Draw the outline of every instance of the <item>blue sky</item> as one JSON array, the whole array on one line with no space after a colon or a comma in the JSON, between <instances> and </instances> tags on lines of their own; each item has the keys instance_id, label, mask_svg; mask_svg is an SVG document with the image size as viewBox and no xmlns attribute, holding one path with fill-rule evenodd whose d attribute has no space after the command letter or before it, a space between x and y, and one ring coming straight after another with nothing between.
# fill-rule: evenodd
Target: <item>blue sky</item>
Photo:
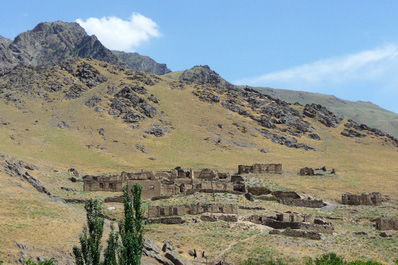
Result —
<instances>
[{"instance_id":1,"label":"blue sky","mask_svg":"<svg viewBox=\"0 0 398 265\"><path fill-rule=\"evenodd\" d=\"M46 0L25 1L15 0L5 2L0 13L0 35L13 39L18 33L31 29L40 22L60 20L73 22L78 19L88 31L102 37L113 49L118 48L150 56L159 62L166 63L174 71L187 69L195 65L207 64L230 82L241 84L308 91L332 94L345 99L370 101L398 113L398 105L395 101L398 97L398 1L392 0L311 0L270 1L264 0L211 0L192 1L172 0L145 1L123 0L119 1L63 0L54 1Z\"/></svg>"}]
</instances>

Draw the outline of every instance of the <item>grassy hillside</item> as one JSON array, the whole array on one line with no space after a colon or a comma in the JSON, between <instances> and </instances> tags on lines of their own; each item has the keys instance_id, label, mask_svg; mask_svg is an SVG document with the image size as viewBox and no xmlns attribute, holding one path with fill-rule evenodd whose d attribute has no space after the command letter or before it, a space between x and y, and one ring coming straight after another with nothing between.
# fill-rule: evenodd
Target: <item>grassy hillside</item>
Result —
<instances>
[{"instance_id":1,"label":"grassy hillside","mask_svg":"<svg viewBox=\"0 0 398 265\"><path fill-rule=\"evenodd\" d=\"M303 117L323 140L317 141L304 136L295 137L301 142L320 151L307 151L277 144L259 134L259 124L252 119L224 108L221 104L204 102L192 93L198 89L197 84L184 82L176 86L178 74L158 77L147 74L142 75L156 81L154 85L147 85L123 71L101 62L88 60L83 62L90 64L106 77L107 81L91 88L75 99L65 99L65 89L48 94L48 100L34 96L30 97L15 88L9 91L17 101L7 100L4 92L0 102L0 151L8 160L12 157L34 164L41 169L29 172L41 180L43 184L55 197L84 199L109 197L115 193L88 193L82 191L82 184L69 182L67 170L74 167L82 174L163 169L168 170L177 166L198 169L208 167L236 173L238 164L271 163L282 163L285 174L279 175L253 176L267 185L308 194L337 204L343 192L370 192L377 191L389 196L394 204L398 198L397 188L398 182L398 148L394 146L384 137L369 135L364 138L348 138L341 135L345 120L336 128L324 126L313 118ZM388 263L393 258L396 247L396 238L371 240L371 236L378 236L372 227L371 219L379 216L397 214L393 208L365 208L359 212L351 207L342 207L332 214L350 221L337 221L337 236L315 243L306 240L269 236L267 228L251 225L247 221L235 224L217 223L189 223L183 226L152 225L148 227L147 235L161 241L167 239L183 246L184 253L194 248L207 251L214 259L224 258L236 264L251 255L264 255L271 252L297 264L301 264L303 257L317 255L326 251L335 251L353 258L363 257L376 259ZM13 261L20 251L14 241L30 246L25 252L33 256L41 252L58 257L70 255L73 244L77 244L78 236L84 220L82 205L64 204L37 192L23 180L0 173L0 203L0 259ZM112 97L107 91L113 86L119 89L134 84L145 87L147 91L146 98L153 94L159 103L150 103L157 108L157 115L139 122L139 128L133 128L119 117L110 116L108 112ZM332 215L321 211L284 206L274 202L248 202L243 197L218 195L217 200L236 202L241 205L259 206L267 209L266 215L289 210L326 216ZM337 177L299 177L296 172L304 166L336 168ZM189 197L178 197L161 203L182 203L214 200L206 195L193 195ZM159 137L145 133L156 124L169 128L163 137ZM56 68L53 73L59 79L70 78L80 85L79 80L62 68ZM96 105L105 111L98 111L84 104L95 95L103 99ZM42 83L33 94L37 95L54 76L42 76ZM366 230L370 236L357 239L351 232ZM70 187L77 191L65 191L60 187ZM145 147L146 153L139 150L137 144ZM303 106L293 106L302 114ZM219 93L220 98L224 99L226 95ZM2 78L2 86L8 79ZM265 148L269 153L260 152ZM351 243L360 242L361 246Z\"/></svg>"},{"instance_id":2,"label":"grassy hillside","mask_svg":"<svg viewBox=\"0 0 398 265\"><path fill-rule=\"evenodd\" d=\"M292 103L297 102L304 105L314 103L322 105L335 112L343 116L347 119L352 119L360 123L366 124L369 126L380 129L398 138L398 114L395 113L382 108L370 102L344 100L334 96L317 93L269 88L258 87L257 90L276 98Z\"/></svg>"}]
</instances>

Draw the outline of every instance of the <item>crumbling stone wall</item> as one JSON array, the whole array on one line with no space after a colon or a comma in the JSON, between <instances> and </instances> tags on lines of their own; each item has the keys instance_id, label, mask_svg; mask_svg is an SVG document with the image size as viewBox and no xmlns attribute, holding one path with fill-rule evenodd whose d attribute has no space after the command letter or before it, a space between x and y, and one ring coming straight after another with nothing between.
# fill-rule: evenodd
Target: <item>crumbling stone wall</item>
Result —
<instances>
[{"instance_id":1,"label":"crumbling stone wall","mask_svg":"<svg viewBox=\"0 0 398 265\"><path fill-rule=\"evenodd\" d=\"M148 206L147 218L153 218L169 216L192 215L196 215L206 213L212 213L233 214L237 214L237 209L238 209L237 205L231 204L192 204L188 205L179 205L157 206Z\"/></svg>"},{"instance_id":2,"label":"crumbling stone wall","mask_svg":"<svg viewBox=\"0 0 398 265\"><path fill-rule=\"evenodd\" d=\"M366 194L364 193L359 195L351 194L347 193L342 195L342 203L348 205L371 205L378 206L382 204L382 201L381 194L377 192L373 192L373 193Z\"/></svg>"},{"instance_id":3,"label":"crumbling stone wall","mask_svg":"<svg viewBox=\"0 0 398 265\"><path fill-rule=\"evenodd\" d=\"M398 218L379 218L375 220L376 228L376 229L381 230L398 230Z\"/></svg>"},{"instance_id":4,"label":"crumbling stone wall","mask_svg":"<svg viewBox=\"0 0 398 265\"><path fill-rule=\"evenodd\" d=\"M303 215L295 213L289 212L278 214L277 213L276 217L271 217L255 215L250 216L248 220L251 222L258 224L262 224L271 227L275 229L297 229L310 231L314 231L319 233L323 233L332 234L334 230L333 224L329 222L326 222L320 219L315 218L314 216L308 215Z\"/></svg>"},{"instance_id":5,"label":"crumbling stone wall","mask_svg":"<svg viewBox=\"0 0 398 265\"><path fill-rule=\"evenodd\" d=\"M205 169L204 169L197 174L195 174L196 177L200 179L211 180L218 178L218 171L213 169L207 169L209 168Z\"/></svg>"},{"instance_id":6,"label":"crumbling stone wall","mask_svg":"<svg viewBox=\"0 0 398 265\"><path fill-rule=\"evenodd\" d=\"M248 187L248 193L251 193L253 195L258 196L270 194L273 192L271 190L265 187Z\"/></svg>"},{"instance_id":7,"label":"crumbling stone wall","mask_svg":"<svg viewBox=\"0 0 398 265\"><path fill-rule=\"evenodd\" d=\"M161 192L161 183L155 180L128 180L127 183L128 186L132 188L135 184L140 184L142 187L142 198L145 199L150 199L153 197L162 195Z\"/></svg>"},{"instance_id":8,"label":"crumbling stone wall","mask_svg":"<svg viewBox=\"0 0 398 265\"><path fill-rule=\"evenodd\" d=\"M122 172L121 175L122 179L127 180L127 179L134 180L156 180L155 173L151 171L142 171L140 172L134 173Z\"/></svg>"},{"instance_id":9,"label":"crumbling stone wall","mask_svg":"<svg viewBox=\"0 0 398 265\"><path fill-rule=\"evenodd\" d=\"M246 174L250 173L259 174L280 174L283 172L282 169L282 164L255 164L250 166L246 165L239 165L238 168L238 174Z\"/></svg>"},{"instance_id":10,"label":"crumbling stone wall","mask_svg":"<svg viewBox=\"0 0 398 265\"><path fill-rule=\"evenodd\" d=\"M298 207L317 208L321 208L327 205L321 200L307 199L295 199L287 198L285 199L281 199L280 202L286 205L296 206Z\"/></svg>"},{"instance_id":11,"label":"crumbling stone wall","mask_svg":"<svg viewBox=\"0 0 398 265\"><path fill-rule=\"evenodd\" d=\"M303 176L307 175L308 176L314 176L315 174L315 172L313 168L306 167L301 169L300 170L299 175Z\"/></svg>"},{"instance_id":12,"label":"crumbling stone wall","mask_svg":"<svg viewBox=\"0 0 398 265\"><path fill-rule=\"evenodd\" d=\"M88 175L83 177L83 184L84 182L83 189L85 191L122 191L125 180L123 177L119 176L107 176L105 177L89 176Z\"/></svg>"}]
</instances>

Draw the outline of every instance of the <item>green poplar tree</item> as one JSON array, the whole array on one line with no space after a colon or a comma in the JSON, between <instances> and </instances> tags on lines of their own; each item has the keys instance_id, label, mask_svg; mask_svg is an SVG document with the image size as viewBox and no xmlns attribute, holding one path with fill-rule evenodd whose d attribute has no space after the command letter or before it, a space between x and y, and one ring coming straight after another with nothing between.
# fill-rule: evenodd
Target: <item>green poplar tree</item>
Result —
<instances>
[{"instance_id":1,"label":"green poplar tree","mask_svg":"<svg viewBox=\"0 0 398 265\"><path fill-rule=\"evenodd\" d=\"M143 212L141 196L142 190L142 186L138 184L134 184L132 191L132 197L129 196L128 190L128 186L125 187L124 192L124 219L119 225L119 232L121 240L121 244L119 252L119 259L120 265L140 265L143 247L144 239L143 235L144 229L144 212Z\"/></svg>"},{"instance_id":2,"label":"green poplar tree","mask_svg":"<svg viewBox=\"0 0 398 265\"><path fill-rule=\"evenodd\" d=\"M80 247L74 247L73 251L77 265L100 265L101 253L102 249L101 240L103 235L104 223L104 218L102 212L102 207L101 203L97 200L88 200L85 205L85 209L87 213L87 225L83 229L83 233L80 237Z\"/></svg>"}]
</instances>

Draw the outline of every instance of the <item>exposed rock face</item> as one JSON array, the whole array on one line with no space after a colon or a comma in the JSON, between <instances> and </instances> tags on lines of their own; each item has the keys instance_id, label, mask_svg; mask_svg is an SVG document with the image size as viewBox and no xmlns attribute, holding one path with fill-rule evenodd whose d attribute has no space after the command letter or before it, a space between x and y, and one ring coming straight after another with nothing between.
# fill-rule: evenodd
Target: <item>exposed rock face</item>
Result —
<instances>
[{"instance_id":1,"label":"exposed rock face","mask_svg":"<svg viewBox=\"0 0 398 265\"><path fill-rule=\"evenodd\" d=\"M6 47L13 41L0 35L0 44L4 44Z\"/></svg>"},{"instance_id":2,"label":"exposed rock face","mask_svg":"<svg viewBox=\"0 0 398 265\"><path fill-rule=\"evenodd\" d=\"M260 134L274 142L292 148L299 148L307 150L314 150L318 151L317 149L302 143L299 143L295 137L299 137L314 130L307 121L304 120L302 114L285 102L268 96L248 87L242 90L224 80L215 72L207 66L195 66L194 68L185 71L180 75L179 80L186 82L194 83L196 88L193 92L200 100L214 104L220 103L222 107L251 119L259 124L262 128L257 128Z\"/></svg>"},{"instance_id":3,"label":"exposed rock face","mask_svg":"<svg viewBox=\"0 0 398 265\"><path fill-rule=\"evenodd\" d=\"M119 63L117 57L112 54L112 52L102 45L95 36L88 36L84 29L77 23L67 23L59 21L55 22L48 22L39 24L33 29L18 35L12 43L8 46L18 63L29 66L38 66L43 65L58 64L73 57L92 58L115 64Z\"/></svg>"},{"instance_id":4,"label":"exposed rock face","mask_svg":"<svg viewBox=\"0 0 398 265\"><path fill-rule=\"evenodd\" d=\"M133 69L156 74L164 74L170 72L166 65L157 63L148 57L137 54L127 54L120 52L113 52L108 49L99 41L95 35L89 36L81 26L77 23L70 23L59 21L54 22L47 22L38 24L34 29L20 34L12 41L0 36L0 73L11 69L17 65L34 66L53 65L58 64L75 57L96 59L113 64L126 66Z\"/></svg>"},{"instance_id":5,"label":"exposed rock face","mask_svg":"<svg viewBox=\"0 0 398 265\"><path fill-rule=\"evenodd\" d=\"M17 62L13 55L11 51L8 47L9 45L12 41L8 39L1 36L0 37L0 73L1 73L8 69L8 68L13 66L17 64Z\"/></svg>"},{"instance_id":6,"label":"exposed rock face","mask_svg":"<svg viewBox=\"0 0 398 265\"><path fill-rule=\"evenodd\" d=\"M117 116L122 115L122 119L129 123L134 123L142 120L146 117L153 118L157 113L156 108L151 105L144 99L137 95L136 90L136 86L126 86L116 94L114 99L112 100L111 107L114 111L112 112ZM138 111L139 113L135 112Z\"/></svg>"},{"instance_id":7,"label":"exposed rock face","mask_svg":"<svg viewBox=\"0 0 398 265\"><path fill-rule=\"evenodd\" d=\"M336 127L341 123L342 119L338 117L333 113L326 108L320 105L316 104L312 103L314 104L307 104L304 109L303 113L304 115L317 120L323 124L328 127Z\"/></svg>"},{"instance_id":8,"label":"exposed rock face","mask_svg":"<svg viewBox=\"0 0 398 265\"><path fill-rule=\"evenodd\" d=\"M225 80L218 74L215 71L211 70L209 66L205 65L203 66L196 66L191 69L187 70L186 70L180 75L179 80L193 83L204 84L208 84L213 85L218 87L229 88L233 87L234 86Z\"/></svg>"},{"instance_id":9,"label":"exposed rock face","mask_svg":"<svg viewBox=\"0 0 398 265\"><path fill-rule=\"evenodd\" d=\"M137 53L127 53L119 51L112 51L112 52L118 59L124 63L130 68L135 70L142 71L153 74L160 75L166 74L171 72L171 70L167 68L167 64L160 64L155 61L149 57L147 56L143 56Z\"/></svg>"},{"instance_id":10,"label":"exposed rock face","mask_svg":"<svg viewBox=\"0 0 398 265\"><path fill-rule=\"evenodd\" d=\"M371 128L368 126L364 124L359 124L352 120L347 120L349 121L343 125L346 127L343 132L341 133L343 136L350 137L356 137L363 138L369 135L373 135L381 137L385 137L385 142L390 142L394 146L398 147L398 139L380 130L375 128Z\"/></svg>"}]
</instances>

